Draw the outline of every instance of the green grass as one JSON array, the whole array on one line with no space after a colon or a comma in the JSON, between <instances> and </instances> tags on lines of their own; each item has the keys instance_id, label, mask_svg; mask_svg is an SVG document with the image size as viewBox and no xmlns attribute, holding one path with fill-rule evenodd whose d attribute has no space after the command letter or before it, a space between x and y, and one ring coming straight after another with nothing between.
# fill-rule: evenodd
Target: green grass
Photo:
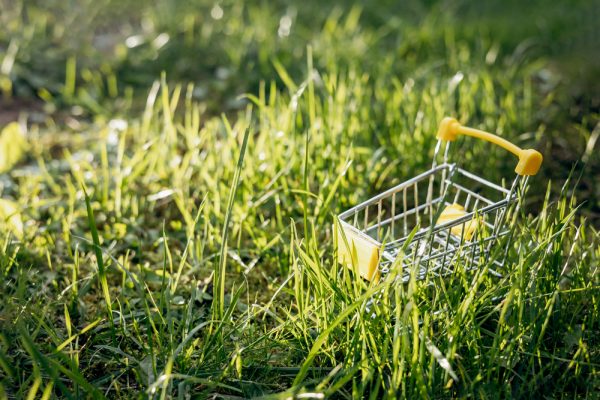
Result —
<instances>
[{"instance_id":1,"label":"green grass","mask_svg":"<svg viewBox=\"0 0 600 400\"><path fill-rule=\"evenodd\" d=\"M0 16L1 120L19 119L27 144L14 140L15 125L1 142L0 153L14 151L0 176L0 193L19 213L0 202L0 398L202 398L206 397L341 398L596 398L600 389L600 279L598 105L595 77L598 55L590 29L594 7L588 2L499 6L452 2L327 5L308 0L303 7L276 2L181 2L162 0L151 5L106 0L65 5L60 1L3 3ZM460 271L445 279L369 286L335 263L334 215L430 167L438 122L448 114L466 124L496 132L521 146L538 148L546 158L540 174L531 180L524 207L518 216L504 278L492 278L485 265L477 272ZM464 166L496 182L512 180L515 159L501 150L465 139L459 141L454 157ZM529 7L537 10L537 24L526 24ZM374 294L383 293L381 301L365 311Z\"/></svg>"}]
</instances>

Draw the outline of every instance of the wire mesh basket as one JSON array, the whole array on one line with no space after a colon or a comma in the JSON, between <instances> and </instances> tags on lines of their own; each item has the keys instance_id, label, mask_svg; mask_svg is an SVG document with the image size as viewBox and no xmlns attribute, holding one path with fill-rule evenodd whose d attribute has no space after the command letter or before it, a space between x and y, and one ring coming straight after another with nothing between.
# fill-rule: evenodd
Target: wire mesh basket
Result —
<instances>
[{"instance_id":1,"label":"wire mesh basket","mask_svg":"<svg viewBox=\"0 0 600 400\"><path fill-rule=\"evenodd\" d=\"M486 262L491 273L498 275L505 261L510 239L507 216L518 208L529 177L536 174L541 166L542 155L533 149L523 149L495 135L463 126L453 118L446 118L441 122L437 135L438 139L431 169L420 174L340 214L336 226L337 253L339 262L354 270L361 276L370 281L379 279L393 268L400 267L402 280L407 282L413 272L417 279L449 275L458 268L474 269ZM459 135L469 136L492 142L515 154L519 160L515 170L516 176L508 188L492 182L462 168L448 160L450 145ZM443 153L442 163L437 163L438 153ZM508 236L506 241L500 246L500 238Z\"/></svg>"}]
</instances>

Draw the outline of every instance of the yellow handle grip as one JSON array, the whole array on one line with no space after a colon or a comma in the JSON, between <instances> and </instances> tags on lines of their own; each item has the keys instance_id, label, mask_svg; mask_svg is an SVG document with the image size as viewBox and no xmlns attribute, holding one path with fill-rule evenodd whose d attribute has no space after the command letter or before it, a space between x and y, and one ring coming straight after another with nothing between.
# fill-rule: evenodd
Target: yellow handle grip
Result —
<instances>
[{"instance_id":1,"label":"yellow handle grip","mask_svg":"<svg viewBox=\"0 0 600 400\"><path fill-rule=\"evenodd\" d=\"M497 145L503 148L517 156L519 160L515 170L518 175L536 175L540 168L543 158L542 154L533 149L522 149L514 144L496 135L479 130L463 126L455 118L446 117L441 122L437 134L438 139L446 141L454 141L458 135L464 135L482 139Z\"/></svg>"}]
</instances>

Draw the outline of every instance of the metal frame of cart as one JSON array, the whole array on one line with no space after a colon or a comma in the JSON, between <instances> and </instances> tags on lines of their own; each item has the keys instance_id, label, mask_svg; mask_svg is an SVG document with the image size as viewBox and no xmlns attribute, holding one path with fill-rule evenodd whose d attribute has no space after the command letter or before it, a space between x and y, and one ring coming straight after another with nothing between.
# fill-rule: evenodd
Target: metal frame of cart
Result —
<instances>
[{"instance_id":1,"label":"metal frame of cart","mask_svg":"<svg viewBox=\"0 0 600 400\"><path fill-rule=\"evenodd\" d=\"M528 181L528 177L537 173L541 165L542 155L534 150L521 148L495 135L460 125L455 119L445 118L440 125L437 136L438 140L431 169L400 184L338 215L337 234L338 261L356 271L366 280L375 280L388 273L391 267L397 265L402 267L402 280L407 281L411 273L415 273L417 279L451 274L458 268L473 269L490 259L489 272L500 276L498 269L504 265L510 237L504 246L498 246L499 239L508 235L507 216L517 210ZM470 136L488 141L503 147L517 156L519 160L515 178L508 188L485 179L448 161L450 145L460 135ZM438 165L436 161L439 152L443 152L443 162Z\"/></svg>"}]
</instances>

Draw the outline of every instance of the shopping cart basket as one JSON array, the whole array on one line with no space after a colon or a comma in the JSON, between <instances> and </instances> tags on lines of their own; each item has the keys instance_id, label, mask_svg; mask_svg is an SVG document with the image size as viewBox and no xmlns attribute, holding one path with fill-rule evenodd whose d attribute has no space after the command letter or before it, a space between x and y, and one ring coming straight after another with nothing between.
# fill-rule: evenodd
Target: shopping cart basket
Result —
<instances>
[{"instance_id":1,"label":"shopping cart basket","mask_svg":"<svg viewBox=\"0 0 600 400\"><path fill-rule=\"evenodd\" d=\"M354 270L369 281L378 280L393 267L402 268L400 278L406 282L414 272L417 279L452 274L457 268L474 269L488 261L489 271L497 276L505 261L510 240L507 215L514 215L527 185L528 177L537 174L542 162L542 155L534 149L522 149L502 138L492 134L463 126L454 118L446 118L441 121L437 134L438 139L431 169L388 190L340 214L336 226L337 253L339 262ZM459 134L485 140L500 146L517 156L516 177L508 188L491 182L448 161L450 144ZM442 151L444 161L437 163L438 155ZM499 238L507 236L505 243L500 247Z\"/></svg>"}]
</instances>

